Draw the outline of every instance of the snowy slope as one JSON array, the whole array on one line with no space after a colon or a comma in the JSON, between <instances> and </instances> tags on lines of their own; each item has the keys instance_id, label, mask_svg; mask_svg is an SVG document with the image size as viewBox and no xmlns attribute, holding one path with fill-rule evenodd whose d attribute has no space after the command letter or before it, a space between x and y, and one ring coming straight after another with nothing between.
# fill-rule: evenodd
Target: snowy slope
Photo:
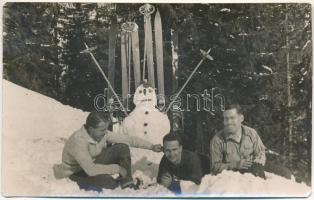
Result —
<instances>
[{"instance_id":1,"label":"snowy slope","mask_svg":"<svg viewBox=\"0 0 314 200\"><path fill-rule=\"evenodd\" d=\"M65 180L55 184L51 182L54 178L51 169L52 164L56 162L61 162L61 153L66 138L75 130L81 126L87 113L81 111L62 104L52 99L21 87L4 80L3 83L3 130L2 139L3 143L2 172L2 190L5 195L37 195L55 193L59 190L64 191L71 190ZM65 188L63 184L66 184Z\"/></svg>"},{"instance_id":2,"label":"snowy slope","mask_svg":"<svg viewBox=\"0 0 314 200\"><path fill-rule=\"evenodd\" d=\"M3 121L2 144L2 194L8 196L173 196L163 187L158 185L137 191L116 189L115 191L105 190L99 194L91 192L80 191L76 184L67 179L55 180L52 171L52 165L61 162L61 154L63 146L67 138L76 130L82 126L88 113L85 113L80 110L64 105L52 99L21 87L7 81L3 80ZM308 186L267 173L267 180L260 179L249 174L242 175L238 173L224 172L216 176L209 175L203 178L201 185L192 191L189 182L182 182L182 187L185 195L190 196L195 193L199 196L306 196L312 190ZM144 151L136 150L136 156L132 156L132 163L135 164L134 171L138 174L145 173L146 167L140 163L141 159L145 160ZM157 169L159 166L153 166Z\"/></svg>"},{"instance_id":3,"label":"snowy slope","mask_svg":"<svg viewBox=\"0 0 314 200\"><path fill-rule=\"evenodd\" d=\"M55 100L16 85L3 79L3 132L2 139L3 143L2 166L2 193L7 196L35 196L39 195L46 196L74 196L81 195L94 196L98 193L80 191L76 184L67 179L55 180L53 176L52 165L61 162L61 156L63 147L66 140L74 131L79 129L84 124L87 114L77 109L63 105ZM141 193L127 190L104 191L104 196L112 195L133 196L164 194L172 195L164 187L156 186L140 192ZM143 156L137 155L133 162L137 162L137 168L144 170L141 165L142 162L138 162Z\"/></svg>"}]
</instances>

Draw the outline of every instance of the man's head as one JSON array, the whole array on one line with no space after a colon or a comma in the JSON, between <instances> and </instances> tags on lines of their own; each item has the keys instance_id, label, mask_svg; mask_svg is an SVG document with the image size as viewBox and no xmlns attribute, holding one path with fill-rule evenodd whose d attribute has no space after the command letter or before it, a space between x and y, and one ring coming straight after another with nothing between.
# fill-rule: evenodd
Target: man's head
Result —
<instances>
[{"instance_id":1,"label":"man's head","mask_svg":"<svg viewBox=\"0 0 314 200\"><path fill-rule=\"evenodd\" d=\"M172 163L176 165L180 164L181 160L182 149L181 140L180 136L178 134L170 132L169 134L165 135L163 139L163 143L164 153L167 159Z\"/></svg>"},{"instance_id":2,"label":"man's head","mask_svg":"<svg viewBox=\"0 0 314 200\"><path fill-rule=\"evenodd\" d=\"M243 113L241 108L239 104L231 104L227 106L226 107L224 113L223 111L223 115L224 129L225 133L230 134L234 134L238 132L241 128L241 125L244 119Z\"/></svg>"},{"instance_id":3,"label":"man's head","mask_svg":"<svg viewBox=\"0 0 314 200\"><path fill-rule=\"evenodd\" d=\"M88 116L86 120L85 128L92 138L98 141L105 135L108 128L111 123L111 117L109 112L104 112L92 111Z\"/></svg>"}]
</instances>

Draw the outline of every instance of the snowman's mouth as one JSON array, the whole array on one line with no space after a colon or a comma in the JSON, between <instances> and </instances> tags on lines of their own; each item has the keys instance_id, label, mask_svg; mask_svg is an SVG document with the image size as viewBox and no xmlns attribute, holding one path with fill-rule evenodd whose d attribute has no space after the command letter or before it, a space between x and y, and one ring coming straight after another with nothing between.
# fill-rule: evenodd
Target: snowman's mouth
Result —
<instances>
[{"instance_id":1,"label":"snowman's mouth","mask_svg":"<svg viewBox=\"0 0 314 200\"><path fill-rule=\"evenodd\" d=\"M153 100L151 99L145 99L141 100L141 102L149 102Z\"/></svg>"}]
</instances>

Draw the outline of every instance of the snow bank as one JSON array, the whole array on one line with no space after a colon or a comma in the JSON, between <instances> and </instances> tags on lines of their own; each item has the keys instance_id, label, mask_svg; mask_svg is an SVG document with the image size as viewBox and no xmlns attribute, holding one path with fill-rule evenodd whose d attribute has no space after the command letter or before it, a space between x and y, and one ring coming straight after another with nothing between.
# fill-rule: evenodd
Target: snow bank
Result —
<instances>
[{"instance_id":1,"label":"snow bank","mask_svg":"<svg viewBox=\"0 0 314 200\"><path fill-rule=\"evenodd\" d=\"M88 113L82 111L62 104L57 101L21 87L7 81L3 80L3 106L2 163L2 194L6 196L104 196L174 196L162 186L156 185L152 186L135 191L130 189L103 190L103 192L99 194L95 192L88 192L80 190L77 185L68 179L56 180L53 176L52 169L52 165L61 162L61 155L64 144L66 140L73 132L81 127L85 120ZM192 188L191 183L183 180L181 185L184 195L191 196L194 194L200 196L305 196L310 193L311 188L302 183L302 184L277 176L273 174L267 173L267 181L248 174L241 175L241 174L226 171L216 176L209 175L204 177L200 186L196 188ZM158 170L158 164L151 163L148 170L145 150L138 150L131 149L134 176L141 177L145 183L154 182L153 178L146 172L152 169Z\"/></svg>"},{"instance_id":2,"label":"snow bank","mask_svg":"<svg viewBox=\"0 0 314 200\"><path fill-rule=\"evenodd\" d=\"M3 131L2 138L3 144L2 181L3 179L2 190L4 195L42 195L57 194L58 192L67 193L77 188L67 180L55 181L53 175L51 167L53 163L61 162L61 154L64 143L73 131L78 129L84 122L87 114L77 109L63 105L57 101L21 87L7 81L3 80Z\"/></svg>"},{"instance_id":3,"label":"snow bank","mask_svg":"<svg viewBox=\"0 0 314 200\"><path fill-rule=\"evenodd\" d=\"M245 174L241 174L238 172L224 171L216 176L208 175L203 178L201 183L199 187L195 188L191 182L187 181L181 182L181 187L185 195L197 194L199 196L207 196L214 197L218 196L231 197L305 197L309 195L312 189L304 183L298 183L276 175L271 173L266 173L266 180L247 173Z\"/></svg>"},{"instance_id":4,"label":"snow bank","mask_svg":"<svg viewBox=\"0 0 314 200\"><path fill-rule=\"evenodd\" d=\"M147 196L159 194L168 196L172 194L165 188L161 186L156 186L138 191L125 190L117 189L113 191L109 190L105 190L99 194L95 192L88 192L80 190L77 185L68 179L56 180L53 176L52 168L53 164L61 162L62 149L66 140L74 131L79 129L84 123L88 113L66 106L55 100L19 86L5 80L3 80L3 133L2 138L3 144L2 181L2 193L6 196ZM137 167L134 171L139 167L145 175L145 157L139 154L132 160ZM150 177L143 177L145 182L151 181ZM149 166L158 170L157 164Z\"/></svg>"}]
</instances>

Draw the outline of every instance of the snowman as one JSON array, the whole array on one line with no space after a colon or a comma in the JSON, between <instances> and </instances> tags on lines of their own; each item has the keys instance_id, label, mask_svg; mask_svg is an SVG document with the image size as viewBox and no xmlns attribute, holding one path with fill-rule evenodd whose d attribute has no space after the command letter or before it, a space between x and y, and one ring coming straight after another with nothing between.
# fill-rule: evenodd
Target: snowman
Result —
<instances>
[{"instance_id":1,"label":"snowman","mask_svg":"<svg viewBox=\"0 0 314 200\"><path fill-rule=\"evenodd\" d=\"M131 135L136 136L145 140L149 141L154 144L162 144L162 140L165 135L170 132L170 123L167 115L161 112L156 108L157 102L157 98L156 94L155 89L145 82L139 86L136 90L134 95L133 102L136 106L134 110L130 113L128 117L125 118L122 124L122 129L123 127L124 133Z\"/></svg>"},{"instance_id":2,"label":"snowman","mask_svg":"<svg viewBox=\"0 0 314 200\"><path fill-rule=\"evenodd\" d=\"M121 126L123 133L138 137L154 144L162 144L163 137L170 132L170 123L167 115L161 112L156 108L157 102L157 98L156 94L155 89L145 82L137 87L134 95L133 102L136 106L132 112L124 120ZM163 154L162 152L158 153L149 150L145 150L141 149L131 148L132 163L135 165L134 170L138 170L135 168L140 168L146 175L152 178L156 177L158 172L158 166Z\"/></svg>"}]
</instances>

